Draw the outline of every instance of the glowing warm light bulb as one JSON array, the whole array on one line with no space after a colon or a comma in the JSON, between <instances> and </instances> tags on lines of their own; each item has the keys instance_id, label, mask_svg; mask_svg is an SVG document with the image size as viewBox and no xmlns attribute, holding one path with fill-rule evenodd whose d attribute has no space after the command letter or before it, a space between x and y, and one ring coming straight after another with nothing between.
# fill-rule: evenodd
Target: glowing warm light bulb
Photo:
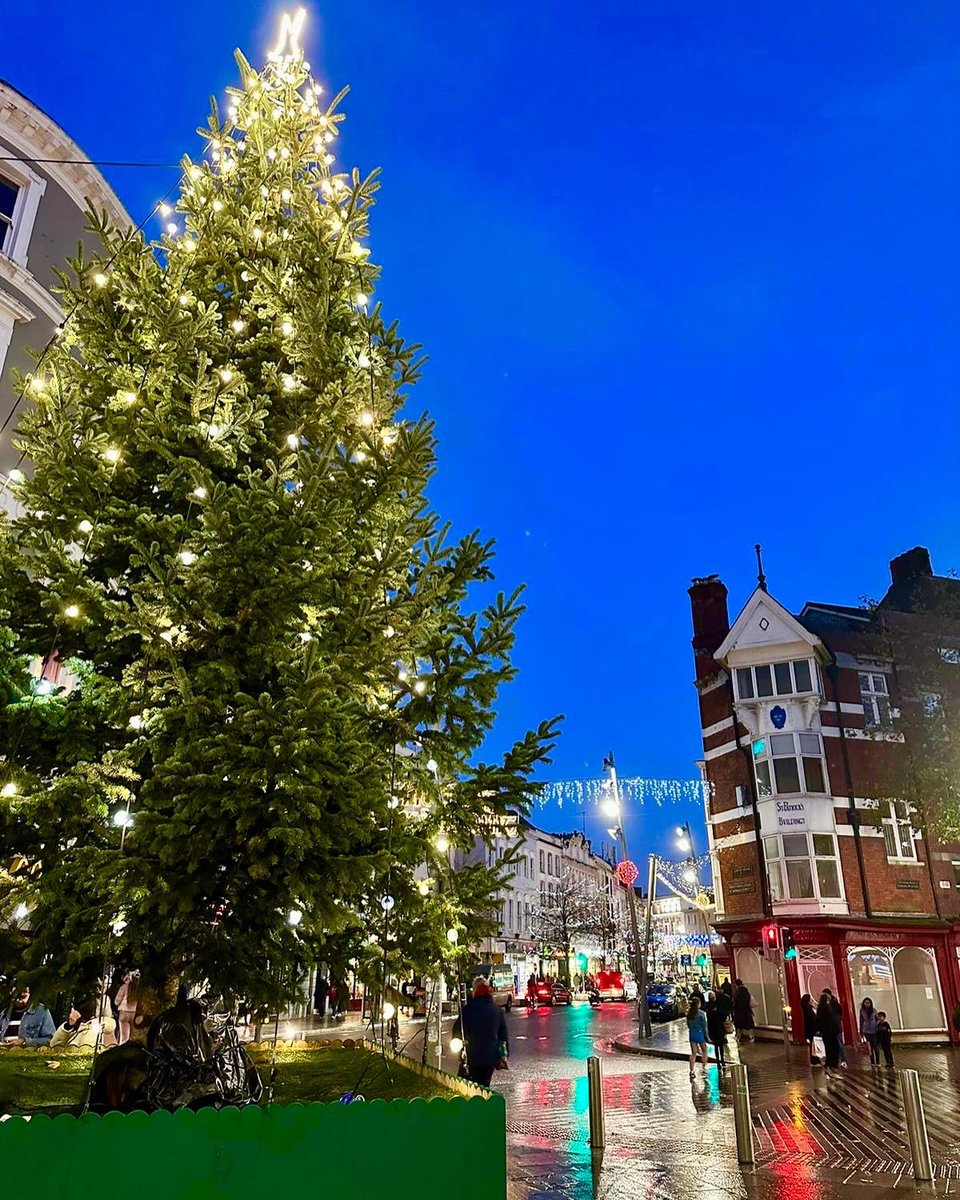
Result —
<instances>
[{"instance_id":1,"label":"glowing warm light bulb","mask_svg":"<svg viewBox=\"0 0 960 1200\"><path fill-rule=\"evenodd\" d=\"M364 411L360 416L360 424L365 427L370 427L374 422L374 416L372 412L368 411Z\"/></svg>"},{"instance_id":2,"label":"glowing warm light bulb","mask_svg":"<svg viewBox=\"0 0 960 1200\"><path fill-rule=\"evenodd\" d=\"M191 296L187 293L182 293L179 298L179 302L181 306L188 306L191 302Z\"/></svg>"},{"instance_id":3,"label":"glowing warm light bulb","mask_svg":"<svg viewBox=\"0 0 960 1200\"><path fill-rule=\"evenodd\" d=\"M432 758L427 761L426 767L431 773L436 774L438 770L438 765L435 760Z\"/></svg>"},{"instance_id":4,"label":"glowing warm light bulb","mask_svg":"<svg viewBox=\"0 0 960 1200\"><path fill-rule=\"evenodd\" d=\"M69 604L63 610L66 617L70 619L77 619L80 615L80 609L78 605L74 604Z\"/></svg>"},{"instance_id":5,"label":"glowing warm light bulb","mask_svg":"<svg viewBox=\"0 0 960 1200\"><path fill-rule=\"evenodd\" d=\"M197 557L195 553L189 550L184 550L179 552L178 557L184 565L191 565L195 562Z\"/></svg>"},{"instance_id":6,"label":"glowing warm light bulb","mask_svg":"<svg viewBox=\"0 0 960 1200\"><path fill-rule=\"evenodd\" d=\"M220 426L214 423L208 424L208 434L210 438L217 438L222 431Z\"/></svg>"},{"instance_id":7,"label":"glowing warm light bulb","mask_svg":"<svg viewBox=\"0 0 960 1200\"><path fill-rule=\"evenodd\" d=\"M21 903L14 909L14 919L18 921L24 920L29 914L29 908L25 903Z\"/></svg>"},{"instance_id":8,"label":"glowing warm light bulb","mask_svg":"<svg viewBox=\"0 0 960 1200\"><path fill-rule=\"evenodd\" d=\"M396 810L400 804L400 799L395 795L391 795L387 802L387 806L389 810Z\"/></svg>"},{"instance_id":9,"label":"glowing warm light bulb","mask_svg":"<svg viewBox=\"0 0 960 1200\"><path fill-rule=\"evenodd\" d=\"M296 389L297 384L295 377L288 374L283 377L283 389L289 391Z\"/></svg>"},{"instance_id":10,"label":"glowing warm light bulb","mask_svg":"<svg viewBox=\"0 0 960 1200\"><path fill-rule=\"evenodd\" d=\"M178 227L175 222L170 222L167 226L167 232L171 235L175 235L178 231Z\"/></svg>"},{"instance_id":11,"label":"glowing warm light bulb","mask_svg":"<svg viewBox=\"0 0 960 1200\"><path fill-rule=\"evenodd\" d=\"M354 298L355 305L359 307L363 307L367 305L369 299L366 293L360 292Z\"/></svg>"},{"instance_id":12,"label":"glowing warm light bulb","mask_svg":"<svg viewBox=\"0 0 960 1200\"><path fill-rule=\"evenodd\" d=\"M419 695L423 695L426 690L426 682L418 679L414 685L413 690Z\"/></svg>"},{"instance_id":13,"label":"glowing warm light bulb","mask_svg":"<svg viewBox=\"0 0 960 1200\"><path fill-rule=\"evenodd\" d=\"M288 914L287 918L288 924L295 928L301 923L304 913L298 909L291 909Z\"/></svg>"},{"instance_id":14,"label":"glowing warm light bulb","mask_svg":"<svg viewBox=\"0 0 960 1200\"><path fill-rule=\"evenodd\" d=\"M241 333L245 328L245 322L238 318L231 322L231 327L235 333Z\"/></svg>"},{"instance_id":15,"label":"glowing warm light bulb","mask_svg":"<svg viewBox=\"0 0 960 1200\"><path fill-rule=\"evenodd\" d=\"M135 403L138 399L138 394L134 391L126 391L121 394L121 399L124 403L131 404Z\"/></svg>"},{"instance_id":16,"label":"glowing warm light bulb","mask_svg":"<svg viewBox=\"0 0 960 1200\"><path fill-rule=\"evenodd\" d=\"M446 935L448 941L453 945L457 944L459 937L458 929L452 927L447 930Z\"/></svg>"},{"instance_id":17,"label":"glowing warm light bulb","mask_svg":"<svg viewBox=\"0 0 960 1200\"><path fill-rule=\"evenodd\" d=\"M128 727L133 730L140 730L143 726L144 723L143 716L139 714L134 714L129 718Z\"/></svg>"},{"instance_id":18,"label":"glowing warm light bulb","mask_svg":"<svg viewBox=\"0 0 960 1200\"><path fill-rule=\"evenodd\" d=\"M309 630L305 630L300 633L300 639L304 644L312 640L312 634Z\"/></svg>"},{"instance_id":19,"label":"glowing warm light bulb","mask_svg":"<svg viewBox=\"0 0 960 1200\"><path fill-rule=\"evenodd\" d=\"M395 636L395 629L391 625L387 625L384 630L384 636L389 639Z\"/></svg>"},{"instance_id":20,"label":"glowing warm light bulb","mask_svg":"<svg viewBox=\"0 0 960 1200\"><path fill-rule=\"evenodd\" d=\"M429 894L430 890L430 886L428 880L421 880L418 884L418 891L421 896L425 896Z\"/></svg>"},{"instance_id":21,"label":"glowing warm light bulb","mask_svg":"<svg viewBox=\"0 0 960 1200\"><path fill-rule=\"evenodd\" d=\"M687 882L695 882L696 878L696 873L693 869L689 868L683 872L683 879Z\"/></svg>"},{"instance_id":22,"label":"glowing warm light bulb","mask_svg":"<svg viewBox=\"0 0 960 1200\"><path fill-rule=\"evenodd\" d=\"M5 783L0 791L3 797L8 798L12 797L18 794L18 788L16 784L12 782Z\"/></svg>"},{"instance_id":23,"label":"glowing warm light bulb","mask_svg":"<svg viewBox=\"0 0 960 1200\"><path fill-rule=\"evenodd\" d=\"M199 500L207 499L208 493L207 489L203 485L199 485L193 489L192 493L193 497Z\"/></svg>"},{"instance_id":24,"label":"glowing warm light bulb","mask_svg":"<svg viewBox=\"0 0 960 1200\"><path fill-rule=\"evenodd\" d=\"M292 197L292 191L288 188L283 188L281 192L281 199L287 203Z\"/></svg>"},{"instance_id":25,"label":"glowing warm light bulb","mask_svg":"<svg viewBox=\"0 0 960 1200\"><path fill-rule=\"evenodd\" d=\"M389 1021L395 1016L396 1010L395 1006L391 1002L386 1002L383 1007L383 1013L384 1019Z\"/></svg>"},{"instance_id":26,"label":"glowing warm light bulb","mask_svg":"<svg viewBox=\"0 0 960 1200\"><path fill-rule=\"evenodd\" d=\"M280 149L280 156L283 160L289 158L290 152L288 148L285 146Z\"/></svg>"},{"instance_id":27,"label":"glowing warm light bulb","mask_svg":"<svg viewBox=\"0 0 960 1200\"><path fill-rule=\"evenodd\" d=\"M167 217L171 214L172 210L171 206L166 203L161 203L158 210L161 216Z\"/></svg>"},{"instance_id":28,"label":"glowing warm light bulb","mask_svg":"<svg viewBox=\"0 0 960 1200\"><path fill-rule=\"evenodd\" d=\"M106 287L107 283L109 282L108 277L104 272L97 272L93 277L93 282L100 288Z\"/></svg>"},{"instance_id":29,"label":"glowing warm light bulb","mask_svg":"<svg viewBox=\"0 0 960 1200\"><path fill-rule=\"evenodd\" d=\"M46 384L45 380L39 376L32 376L30 383L30 387L32 391L39 393L45 390Z\"/></svg>"},{"instance_id":30,"label":"glowing warm light bulb","mask_svg":"<svg viewBox=\"0 0 960 1200\"><path fill-rule=\"evenodd\" d=\"M445 834L441 832L434 838L434 844L438 852L445 853L449 850L449 840Z\"/></svg>"},{"instance_id":31,"label":"glowing warm light bulb","mask_svg":"<svg viewBox=\"0 0 960 1200\"><path fill-rule=\"evenodd\" d=\"M226 384L231 382L234 377L233 371L229 368L224 367L219 370L218 374L222 382Z\"/></svg>"},{"instance_id":32,"label":"glowing warm light bulb","mask_svg":"<svg viewBox=\"0 0 960 1200\"><path fill-rule=\"evenodd\" d=\"M400 682L405 682L408 677L408 671L404 668L400 668L398 672L398 678Z\"/></svg>"},{"instance_id":33,"label":"glowing warm light bulb","mask_svg":"<svg viewBox=\"0 0 960 1200\"><path fill-rule=\"evenodd\" d=\"M202 169L194 163L188 170L188 173L191 179L196 180L202 175Z\"/></svg>"},{"instance_id":34,"label":"glowing warm light bulb","mask_svg":"<svg viewBox=\"0 0 960 1200\"><path fill-rule=\"evenodd\" d=\"M185 251L192 252L196 250L197 246L196 239L185 237L181 243L182 247Z\"/></svg>"},{"instance_id":35,"label":"glowing warm light bulb","mask_svg":"<svg viewBox=\"0 0 960 1200\"><path fill-rule=\"evenodd\" d=\"M218 212L222 211L224 206L222 200L217 199L213 201L212 206L213 211Z\"/></svg>"},{"instance_id":36,"label":"glowing warm light bulb","mask_svg":"<svg viewBox=\"0 0 960 1200\"><path fill-rule=\"evenodd\" d=\"M18 468L14 468L8 472L8 481L15 484L22 484L26 479L24 472Z\"/></svg>"},{"instance_id":37,"label":"glowing warm light bulb","mask_svg":"<svg viewBox=\"0 0 960 1200\"><path fill-rule=\"evenodd\" d=\"M371 363L369 356L365 353L360 353L358 356L358 366L362 369L366 369L370 367Z\"/></svg>"},{"instance_id":38,"label":"glowing warm light bulb","mask_svg":"<svg viewBox=\"0 0 960 1200\"><path fill-rule=\"evenodd\" d=\"M395 905L395 898L391 895L386 895L381 898L381 905L385 912L391 911Z\"/></svg>"},{"instance_id":39,"label":"glowing warm light bulb","mask_svg":"<svg viewBox=\"0 0 960 1200\"><path fill-rule=\"evenodd\" d=\"M358 450L354 455L356 462L361 463L366 462L366 455L364 451Z\"/></svg>"},{"instance_id":40,"label":"glowing warm light bulb","mask_svg":"<svg viewBox=\"0 0 960 1200\"><path fill-rule=\"evenodd\" d=\"M89 519L84 519L79 522L78 527L79 531L85 533L91 533L94 527L92 523Z\"/></svg>"},{"instance_id":41,"label":"glowing warm light bulb","mask_svg":"<svg viewBox=\"0 0 960 1200\"><path fill-rule=\"evenodd\" d=\"M299 448L300 440L298 434L289 434L286 438L287 445L291 450L295 450Z\"/></svg>"},{"instance_id":42,"label":"glowing warm light bulb","mask_svg":"<svg viewBox=\"0 0 960 1200\"><path fill-rule=\"evenodd\" d=\"M284 320L281 325L281 332L286 336L291 336L294 331L293 323L289 320Z\"/></svg>"},{"instance_id":43,"label":"glowing warm light bulb","mask_svg":"<svg viewBox=\"0 0 960 1200\"><path fill-rule=\"evenodd\" d=\"M120 460L121 454L120 450L115 447L109 447L102 453L105 460L110 463L115 464Z\"/></svg>"}]
</instances>

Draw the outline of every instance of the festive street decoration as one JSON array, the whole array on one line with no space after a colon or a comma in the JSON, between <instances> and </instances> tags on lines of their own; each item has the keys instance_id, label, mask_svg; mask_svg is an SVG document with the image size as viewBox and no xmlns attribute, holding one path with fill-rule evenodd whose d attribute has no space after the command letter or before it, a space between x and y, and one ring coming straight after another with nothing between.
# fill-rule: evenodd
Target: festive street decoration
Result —
<instances>
[{"instance_id":1,"label":"festive street decoration","mask_svg":"<svg viewBox=\"0 0 960 1200\"><path fill-rule=\"evenodd\" d=\"M615 874L619 882L627 887L632 887L636 882L639 877L639 870L637 866L633 861L625 859L620 861L615 868Z\"/></svg>"},{"instance_id":2,"label":"festive street decoration","mask_svg":"<svg viewBox=\"0 0 960 1200\"><path fill-rule=\"evenodd\" d=\"M700 779L682 779L618 778L621 801L628 805L642 805L648 801L659 806L675 803L703 803L709 795L709 784ZM547 782L541 793L541 803L553 802L561 807L565 804L598 804L608 796L609 781L604 778Z\"/></svg>"}]
</instances>

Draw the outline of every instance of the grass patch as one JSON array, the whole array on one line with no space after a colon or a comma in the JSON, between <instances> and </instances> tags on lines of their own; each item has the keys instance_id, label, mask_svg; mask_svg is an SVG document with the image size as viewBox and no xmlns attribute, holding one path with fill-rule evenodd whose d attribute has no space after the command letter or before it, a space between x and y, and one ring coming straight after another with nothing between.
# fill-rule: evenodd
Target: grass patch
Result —
<instances>
[{"instance_id":1,"label":"grass patch","mask_svg":"<svg viewBox=\"0 0 960 1200\"><path fill-rule=\"evenodd\" d=\"M277 1103L336 1101L346 1092L356 1092L369 1101L374 1099L450 1097L453 1093L438 1081L422 1077L405 1067L360 1048L322 1047L315 1049L279 1047L277 1054L277 1078L274 1099ZM90 1056L11 1048L0 1051L0 1113L78 1111L83 1103L91 1062ZM272 1052L268 1047L250 1052L268 1087ZM58 1069L47 1068L47 1061L59 1061Z\"/></svg>"}]
</instances>

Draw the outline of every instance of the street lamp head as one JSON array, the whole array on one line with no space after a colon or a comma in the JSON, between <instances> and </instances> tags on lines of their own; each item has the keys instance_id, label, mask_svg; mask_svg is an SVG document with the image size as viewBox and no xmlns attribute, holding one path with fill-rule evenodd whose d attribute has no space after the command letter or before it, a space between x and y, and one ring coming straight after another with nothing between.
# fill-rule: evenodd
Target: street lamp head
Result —
<instances>
[{"instance_id":1,"label":"street lamp head","mask_svg":"<svg viewBox=\"0 0 960 1200\"><path fill-rule=\"evenodd\" d=\"M676 830L676 835L681 838L686 836L686 827L677 825Z\"/></svg>"},{"instance_id":2,"label":"street lamp head","mask_svg":"<svg viewBox=\"0 0 960 1200\"><path fill-rule=\"evenodd\" d=\"M616 800L611 798L603 800L601 807L604 814L611 817L619 816L619 806Z\"/></svg>"},{"instance_id":3,"label":"street lamp head","mask_svg":"<svg viewBox=\"0 0 960 1200\"><path fill-rule=\"evenodd\" d=\"M677 842L678 848L685 852L691 850L691 844L688 838L685 836L678 837Z\"/></svg>"},{"instance_id":4,"label":"street lamp head","mask_svg":"<svg viewBox=\"0 0 960 1200\"><path fill-rule=\"evenodd\" d=\"M613 839L617 839L621 836L621 831L619 827L611 827L607 829L608 835Z\"/></svg>"}]
</instances>

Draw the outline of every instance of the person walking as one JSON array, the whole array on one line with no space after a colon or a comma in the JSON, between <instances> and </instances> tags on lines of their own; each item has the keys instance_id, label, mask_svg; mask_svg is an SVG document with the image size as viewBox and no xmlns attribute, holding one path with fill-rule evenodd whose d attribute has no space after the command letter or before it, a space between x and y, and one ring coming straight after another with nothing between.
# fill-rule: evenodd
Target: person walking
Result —
<instances>
[{"instance_id":1,"label":"person walking","mask_svg":"<svg viewBox=\"0 0 960 1200\"><path fill-rule=\"evenodd\" d=\"M686 1019L690 1046L690 1080L695 1079L695 1064L699 1055L705 1073L708 1065L707 1049L708 1031L706 1014L701 1010L699 999L695 997L691 1000Z\"/></svg>"},{"instance_id":2,"label":"person walking","mask_svg":"<svg viewBox=\"0 0 960 1200\"><path fill-rule=\"evenodd\" d=\"M503 1009L494 1002L492 986L486 979L479 977L473 983L472 997L463 1008L454 1025L453 1036L462 1040L465 1046L467 1063L467 1077L473 1082L489 1088L493 1073L509 1055L509 1041L507 1024Z\"/></svg>"},{"instance_id":3,"label":"person walking","mask_svg":"<svg viewBox=\"0 0 960 1200\"><path fill-rule=\"evenodd\" d=\"M816 1014L819 1033L824 1042L827 1076L831 1069L837 1069L840 1064L841 1054L842 1008L829 989L824 989L819 1000Z\"/></svg>"},{"instance_id":4,"label":"person walking","mask_svg":"<svg viewBox=\"0 0 960 1200\"><path fill-rule=\"evenodd\" d=\"M340 973L332 974L328 995L330 999L330 1015L335 1021L344 1019L349 1008L349 991L344 975Z\"/></svg>"},{"instance_id":5,"label":"person walking","mask_svg":"<svg viewBox=\"0 0 960 1200\"><path fill-rule=\"evenodd\" d=\"M115 1005L118 1015L116 1026L116 1038L118 1045L131 1040L135 1026L137 1012L140 974L139 969L131 968L125 971L121 982L116 992L112 1007Z\"/></svg>"},{"instance_id":6,"label":"person walking","mask_svg":"<svg viewBox=\"0 0 960 1200\"><path fill-rule=\"evenodd\" d=\"M707 994L705 1010L709 1040L714 1044L718 1070L722 1072L726 1064L726 1022L730 1014L729 1002L724 992L716 993L711 991Z\"/></svg>"},{"instance_id":7,"label":"person walking","mask_svg":"<svg viewBox=\"0 0 960 1200\"><path fill-rule=\"evenodd\" d=\"M801 1010L803 1022L805 1040L808 1046L811 1065L819 1064L820 1060L814 1053L814 1047L813 1042L819 1031L816 1008L813 1002L811 995L807 993L801 997Z\"/></svg>"},{"instance_id":8,"label":"person walking","mask_svg":"<svg viewBox=\"0 0 960 1200\"><path fill-rule=\"evenodd\" d=\"M892 1050L892 1028L884 1011L878 1011L877 1016L877 1026L876 1033L878 1044L884 1055L885 1065L889 1067L894 1067L894 1060Z\"/></svg>"},{"instance_id":9,"label":"person walking","mask_svg":"<svg viewBox=\"0 0 960 1200\"><path fill-rule=\"evenodd\" d=\"M751 994L741 979L736 979L736 989L733 999L733 1018L737 1040L741 1042L754 1040L753 1030L755 1029L755 1023L753 1015L753 1000Z\"/></svg>"},{"instance_id":10,"label":"person walking","mask_svg":"<svg viewBox=\"0 0 960 1200\"><path fill-rule=\"evenodd\" d=\"M326 978L322 972L318 972L314 990L314 1008L317 1015L323 1020L326 1015L327 1000L330 990L330 986Z\"/></svg>"},{"instance_id":11,"label":"person walking","mask_svg":"<svg viewBox=\"0 0 960 1200\"><path fill-rule=\"evenodd\" d=\"M870 1063L872 1067L879 1066L879 1046L877 1034L878 1016L870 997L865 997L861 1004L859 1012L859 1031L862 1039L869 1045L870 1055Z\"/></svg>"}]
</instances>

